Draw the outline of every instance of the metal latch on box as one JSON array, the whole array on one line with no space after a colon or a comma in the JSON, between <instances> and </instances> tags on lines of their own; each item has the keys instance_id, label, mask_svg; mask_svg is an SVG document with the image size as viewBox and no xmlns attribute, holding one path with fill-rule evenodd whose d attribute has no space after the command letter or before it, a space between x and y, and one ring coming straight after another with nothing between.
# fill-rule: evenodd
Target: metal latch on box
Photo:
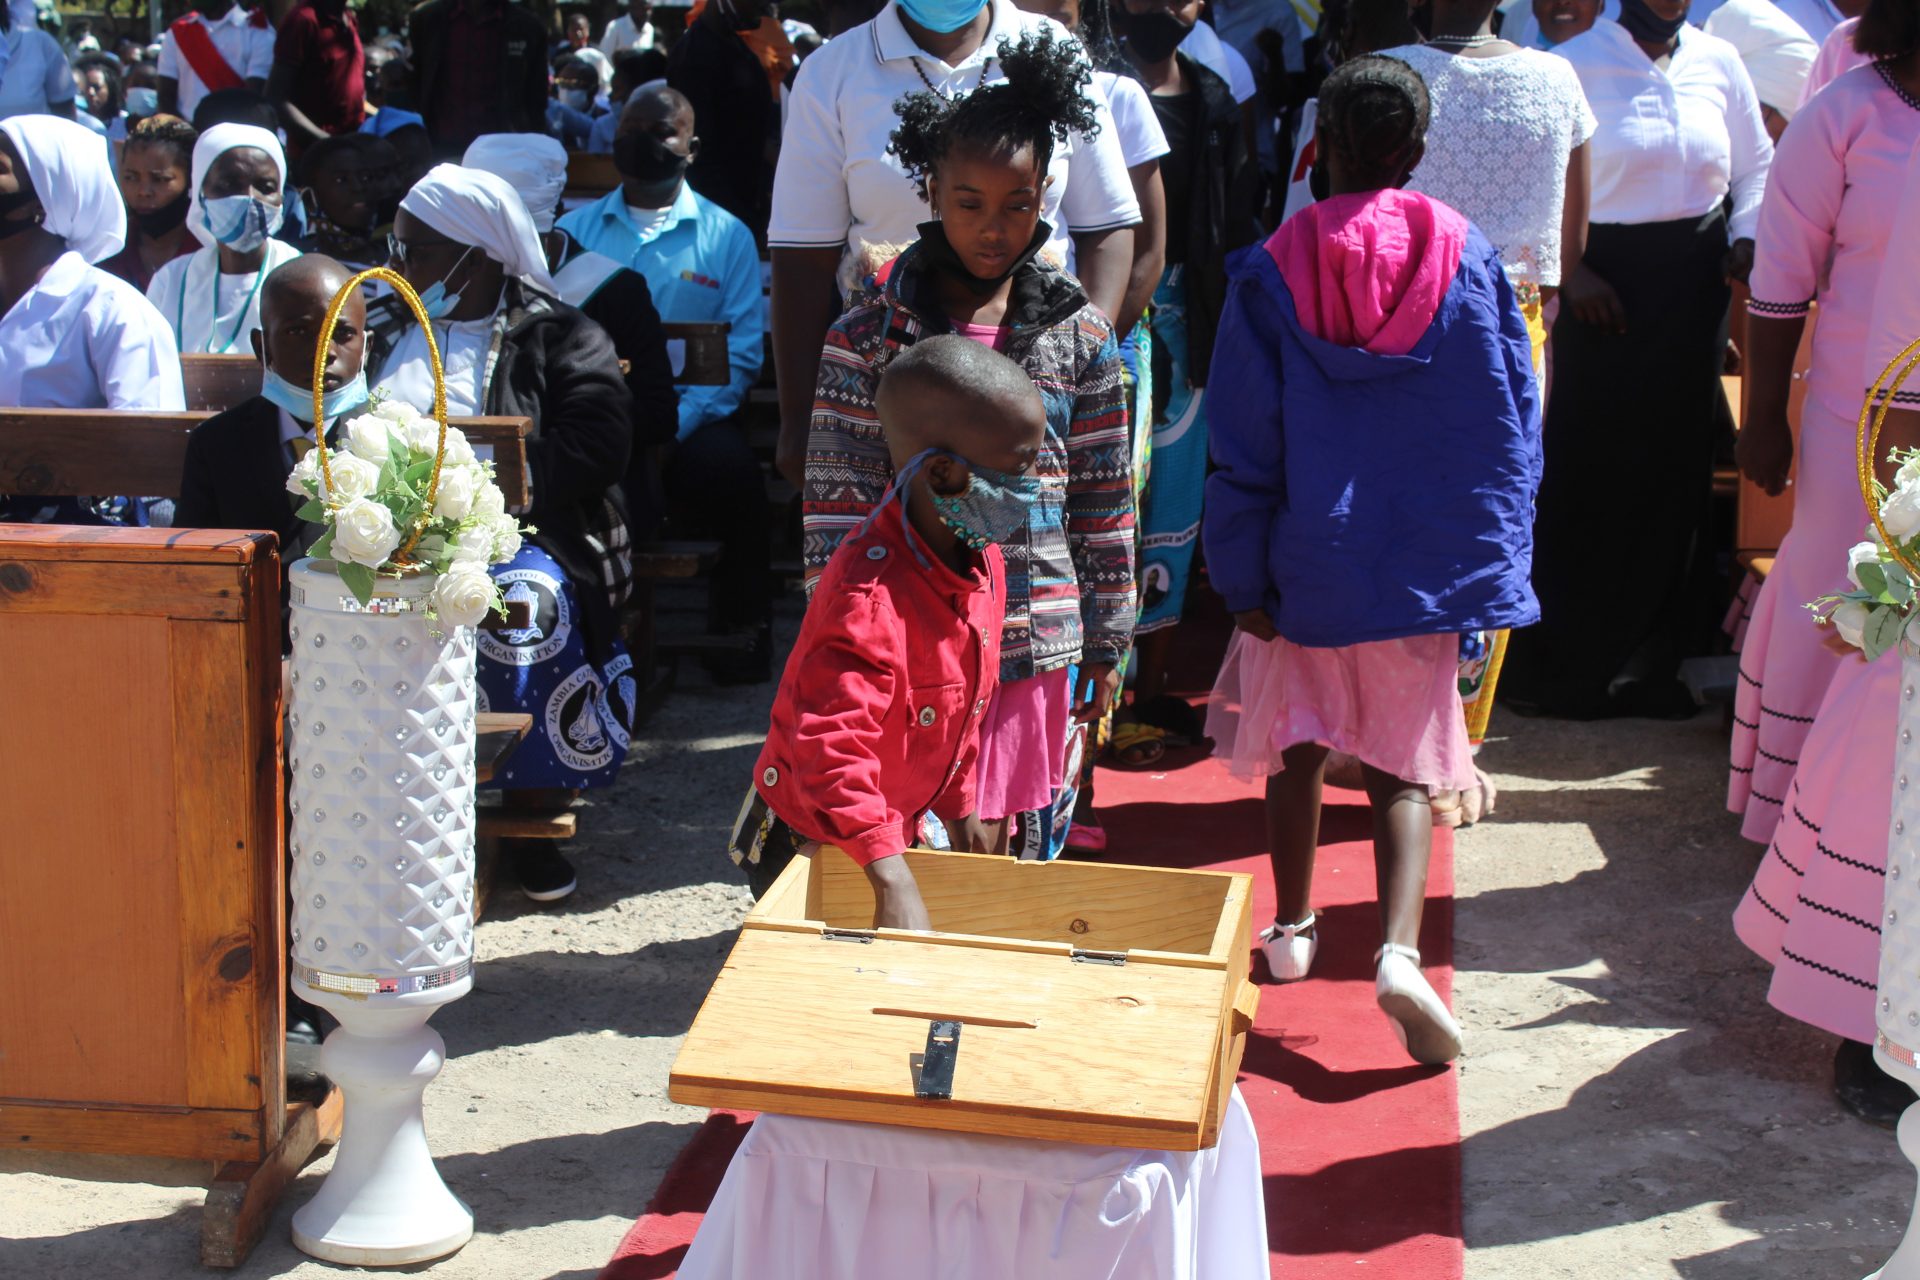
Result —
<instances>
[{"instance_id":1,"label":"metal latch on box","mask_svg":"<svg viewBox=\"0 0 1920 1280\"><path fill-rule=\"evenodd\" d=\"M1127 960L1127 953L1123 951L1105 951L1081 949L1075 948L1070 953L1070 958L1075 962L1101 964L1116 966L1124 965Z\"/></svg>"},{"instance_id":2,"label":"metal latch on box","mask_svg":"<svg viewBox=\"0 0 1920 1280\"><path fill-rule=\"evenodd\" d=\"M876 933L871 930L864 930L823 927L821 933L822 939L862 943L873 943L876 939Z\"/></svg>"},{"instance_id":3,"label":"metal latch on box","mask_svg":"<svg viewBox=\"0 0 1920 1280\"><path fill-rule=\"evenodd\" d=\"M931 1021L915 1089L916 1096L923 1099L946 1100L952 1098L953 1078L957 1062L958 1044L963 1024L957 1020L940 1019Z\"/></svg>"}]
</instances>

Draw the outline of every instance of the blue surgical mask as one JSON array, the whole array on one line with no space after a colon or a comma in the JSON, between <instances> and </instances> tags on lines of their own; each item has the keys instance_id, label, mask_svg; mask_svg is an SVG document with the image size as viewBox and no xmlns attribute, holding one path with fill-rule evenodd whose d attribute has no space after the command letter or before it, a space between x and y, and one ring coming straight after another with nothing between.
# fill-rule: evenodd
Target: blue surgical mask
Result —
<instances>
[{"instance_id":1,"label":"blue surgical mask","mask_svg":"<svg viewBox=\"0 0 1920 1280\"><path fill-rule=\"evenodd\" d=\"M269 368L263 368L261 395L299 421L312 423L313 398L310 390L298 387ZM354 379L335 390L323 393L323 415L331 423L345 411L367 402L370 396L363 369Z\"/></svg>"},{"instance_id":2,"label":"blue surgical mask","mask_svg":"<svg viewBox=\"0 0 1920 1280\"><path fill-rule=\"evenodd\" d=\"M202 224L219 244L243 254L257 249L282 226L285 208L248 195L202 198Z\"/></svg>"},{"instance_id":3,"label":"blue surgical mask","mask_svg":"<svg viewBox=\"0 0 1920 1280\"><path fill-rule=\"evenodd\" d=\"M560 92L559 97L562 104L578 112L585 113L590 112L594 99L593 91L586 89L563 88Z\"/></svg>"},{"instance_id":4,"label":"blue surgical mask","mask_svg":"<svg viewBox=\"0 0 1920 1280\"><path fill-rule=\"evenodd\" d=\"M429 320L440 320L460 304L463 292L448 293L444 281L458 270L472 250L468 248L441 280L436 280L418 295L422 308Z\"/></svg>"},{"instance_id":5,"label":"blue surgical mask","mask_svg":"<svg viewBox=\"0 0 1920 1280\"><path fill-rule=\"evenodd\" d=\"M125 95L126 110L130 118L144 118L158 113L159 107L158 91L154 88L141 86L127 88Z\"/></svg>"},{"instance_id":6,"label":"blue surgical mask","mask_svg":"<svg viewBox=\"0 0 1920 1280\"><path fill-rule=\"evenodd\" d=\"M970 22L985 8L985 0L897 0L901 12L914 22L932 32L945 33L956 31Z\"/></svg>"},{"instance_id":7,"label":"blue surgical mask","mask_svg":"<svg viewBox=\"0 0 1920 1280\"><path fill-rule=\"evenodd\" d=\"M1042 491L1042 482L1038 474L1015 475L968 463L971 473L967 488L960 494L949 495L936 492L931 494L935 510L943 521L969 548L978 551L989 545L1006 543L1027 526L1032 507Z\"/></svg>"}]
</instances>

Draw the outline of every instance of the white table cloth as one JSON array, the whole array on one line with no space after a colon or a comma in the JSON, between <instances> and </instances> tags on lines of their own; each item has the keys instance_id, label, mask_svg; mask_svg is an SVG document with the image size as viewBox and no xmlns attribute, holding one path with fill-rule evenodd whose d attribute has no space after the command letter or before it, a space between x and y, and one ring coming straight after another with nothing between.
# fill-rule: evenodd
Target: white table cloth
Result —
<instances>
[{"instance_id":1,"label":"white table cloth","mask_svg":"<svg viewBox=\"0 0 1920 1280\"><path fill-rule=\"evenodd\" d=\"M761 1115L741 1145L678 1273L681 1280L1268 1280L1269 1268L1258 1141L1247 1107L1235 1089L1215 1148L1196 1152L1164 1152L1059 1144L774 1115Z\"/></svg>"}]
</instances>

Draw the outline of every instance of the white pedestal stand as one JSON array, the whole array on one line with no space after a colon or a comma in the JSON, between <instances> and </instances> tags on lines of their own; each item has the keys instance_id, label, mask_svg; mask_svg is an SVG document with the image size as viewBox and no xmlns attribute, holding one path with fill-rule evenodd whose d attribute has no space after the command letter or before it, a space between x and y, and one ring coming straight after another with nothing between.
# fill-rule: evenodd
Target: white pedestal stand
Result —
<instances>
[{"instance_id":1,"label":"white pedestal stand","mask_svg":"<svg viewBox=\"0 0 1920 1280\"><path fill-rule=\"evenodd\" d=\"M292 1219L295 1245L313 1256L350 1265L400 1265L427 1261L456 1251L473 1235L472 1215L441 1181L426 1144L422 1096L444 1062L444 1041L425 1024L434 1011L471 990L474 859L475 647L471 628L440 627L436 637L422 614L433 579L382 580L370 605L361 608L325 562L306 559L291 568L293 666L286 740L291 769L292 959L296 990L341 1020L323 1048L323 1069L345 1094L345 1122L335 1164L320 1191Z\"/></svg>"}]
</instances>

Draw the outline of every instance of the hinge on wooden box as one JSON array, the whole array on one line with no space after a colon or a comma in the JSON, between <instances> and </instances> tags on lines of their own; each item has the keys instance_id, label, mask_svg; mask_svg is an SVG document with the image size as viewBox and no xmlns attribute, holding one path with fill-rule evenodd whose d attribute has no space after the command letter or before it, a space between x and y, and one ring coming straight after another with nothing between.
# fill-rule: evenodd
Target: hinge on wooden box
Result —
<instances>
[{"instance_id":1,"label":"hinge on wooden box","mask_svg":"<svg viewBox=\"0 0 1920 1280\"><path fill-rule=\"evenodd\" d=\"M823 927L821 933L822 939L866 943L873 943L877 935L871 930L848 929Z\"/></svg>"},{"instance_id":2,"label":"hinge on wooden box","mask_svg":"<svg viewBox=\"0 0 1920 1280\"><path fill-rule=\"evenodd\" d=\"M1080 949L1076 948L1070 952L1070 957L1074 962L1103 964L1116 966L1125 965L1127 958L1127 953L1123 951L1104 951Z\"/></svg>"}]
</instances>

